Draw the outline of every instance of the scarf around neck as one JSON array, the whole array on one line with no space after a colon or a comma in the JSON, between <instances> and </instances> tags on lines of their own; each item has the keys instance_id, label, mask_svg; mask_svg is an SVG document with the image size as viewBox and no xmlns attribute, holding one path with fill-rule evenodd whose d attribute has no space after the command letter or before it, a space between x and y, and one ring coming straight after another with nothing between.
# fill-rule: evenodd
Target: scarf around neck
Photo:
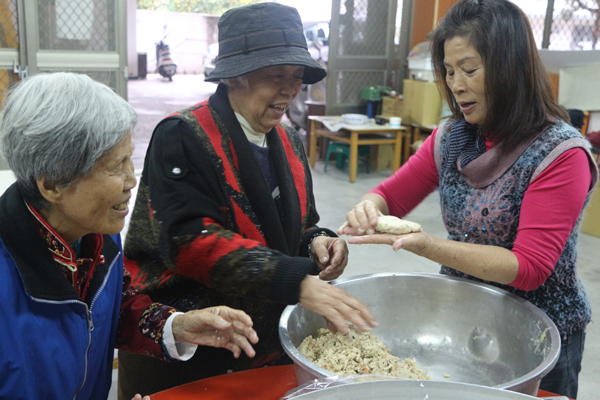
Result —
<instances>
[{"instance_id":1,"label":"scarf around neck","mask_svg":"<svg viewBox=\"0 0 600 400\"><path fill-rule=\"evenodd\" d=\"M456 166L468 184L475 188L482 188L487 186L504 174L516 161L521 155L539 136L541 132L530 139L521 143L510 149L503 149L500 142L486 152L485 137L479 132L478 125L469 123L463 119L452 121L444 151L445 161L442 170Z\"/></svg>"},{"instance_id":2,"label":"scarf around neck","mask_svg":"<svg viewBox=\"0 0 600 400\"><path fill-rule=\"evenodd\" d=\"M483 136L479 132L478 125L468 123L466 120L462 119L453 123L450 131L445 149L445 161L444 168L450 167L458 162L460 168L466 167L469 163L477 158L486 151L485 140Z\"/></svg>"}]
</instances>

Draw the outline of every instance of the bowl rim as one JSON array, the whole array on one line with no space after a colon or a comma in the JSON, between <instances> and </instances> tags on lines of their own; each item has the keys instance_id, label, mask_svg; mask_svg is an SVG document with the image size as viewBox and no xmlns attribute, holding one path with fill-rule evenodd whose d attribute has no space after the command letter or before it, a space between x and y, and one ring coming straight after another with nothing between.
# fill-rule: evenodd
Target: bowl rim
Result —
<instances>
[{"instance_id":1,"label":"bowl rim","mask_svg":"<svg viewBox=\"0 0 600 400\"><path fill-rule=\"evenodd\" d=\"M466 278L451 276L439 273L401 273L387 272L385 273L362 274L339 279L329 282L333 285L337 285L348 282L358 281L369 278L396 276L422 277L434 279L448 279L467 284L478 286L490 291L505 295L520 303L523 307L537 315L549 327L548 331L552 340L550 349L545 361L550 357L553 357L547 365L540 364L531 371L515 379L491 387L501 389L505 389L518 386L533 379L537 376L541 379L554 368L558 360L561 348L561 339L557 328L553 321L538 307L524 298L490 284ZM289 335L288 324L291 313L298 307L302 307L299 302L295 305L288 305L281 314L279 325L279 335L281 344L288 356L294 361L298 359L302 361L306 364L314 366L313 370L325 377L335 376L336 375L322 368L308 360L292 343Z\"/></svg>"},{"instance_id":2,"label":"bowl rim","mask_svg":"<svg viewBox=\"0 0 600 400\"><path fill-rule=\"evenodd\" d=\"M506 390L500 388L468 383L447 381L433 380L426 381L391 377L388 379L373 381L356 382L348 381L344 378L340 377L339 383L335 380L338 376L333 376L323 379L332 379L332 385L323 385L322 389L312 391L299 394L295 397L302 398L302 396L325 390L335 389L344 386L351 386L356 389L355 385L366 386L370 386L379 384L383 382L399 382L393 384L400 386L399 390L404 386L412 385L422 387L426 390L428 388L422 385L433 386L433 389L444 389L448 387L453 389L459 392L471 390L477 392L484 392L480 394L496 393L504 397L508 396L510 400L518 400L537 399L537 397L528 394ZM302 389L302 384L293 390L298 391ZM316 383L310 382L314 385Z\"/></svg>"}]
</instances>

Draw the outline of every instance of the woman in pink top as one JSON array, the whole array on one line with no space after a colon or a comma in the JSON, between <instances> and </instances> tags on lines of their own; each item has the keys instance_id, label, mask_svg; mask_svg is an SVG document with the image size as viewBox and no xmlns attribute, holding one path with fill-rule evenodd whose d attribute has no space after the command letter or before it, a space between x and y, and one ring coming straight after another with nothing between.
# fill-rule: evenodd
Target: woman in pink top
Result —
<instances>
[{"instance_id":1,"label":"woman in pink top","mask_svg":"<svg viewBox=\"0 0 600 400\"><path fill-rule=\"evenodd\" d=\"M585 328L591 317L590 305L576 270L578 233L582 210L598 179L598 170L589 151L589 143L570 125L567 112L553 100L549 78L539 58L527 16L509 0L461 0L452 7L436 28L432 41L432 61L437 84L453 114L438 127L414 156L392 176L366 195L348 214L338 233L352 235L348 243L367 243L390 244L394 250L404 249L442 264L441 273L490 283L521 296L539 307L554 321L563 339L560 358L556 366L541 382L542 389L575 398L585 339ZM448 232L448 239L433 237L424 232L402 235L376 234L375 229L379 215L386 214L402 217L439 187L442 216Z\"/></svg>"}]
</instances>

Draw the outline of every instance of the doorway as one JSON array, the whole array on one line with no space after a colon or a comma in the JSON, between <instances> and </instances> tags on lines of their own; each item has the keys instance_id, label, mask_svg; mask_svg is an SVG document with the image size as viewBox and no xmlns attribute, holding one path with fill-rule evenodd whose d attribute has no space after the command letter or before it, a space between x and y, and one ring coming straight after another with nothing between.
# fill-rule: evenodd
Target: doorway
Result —
<instances>
[{"instance_id":1,"label":"doorway","mask_svg":"<svg viewBox=\"0 0 600 400\"><path fill-rule=\"evenodd\" d=\"M0 0L0 89L3 93L10 85L27 76L40 72L65 71L85 74L115 90L118 94L127 99L126 34L126 11L124 2L117 0Z\"/></svg>"}]
</instances>

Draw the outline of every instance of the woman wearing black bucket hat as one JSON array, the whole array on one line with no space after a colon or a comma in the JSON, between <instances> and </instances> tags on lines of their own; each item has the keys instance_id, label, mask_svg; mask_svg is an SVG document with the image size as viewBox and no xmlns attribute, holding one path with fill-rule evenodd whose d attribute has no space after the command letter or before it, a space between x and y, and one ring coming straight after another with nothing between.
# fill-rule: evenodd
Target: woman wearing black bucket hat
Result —
<instances>
[{"instance_id":1,"label":"woman wearing black bucket hat","mask_svg":"<svg viewBox=\"0 0 600 400\"><path fill-rule=\"evenodd\" d=\"M230 372L286 362L278 335L279 317L285 306L299 302L306 308L324 316L333 328L345 330L349 321L363 331L377 324L368 309L359 301L340 289L323 281L339 278L347 263L348 252L345 242L328 229L318 227L310 171L300 137L295 130L280 123L285 111L304 83L314 83L326 77L326 72L308 53L300 18L296 9L275 3L260 3L227 11L219 21L219 56L215 69L205 80L222 82L209 100L180 111L163 120L156 128L149 147L125 246L126 265L140 289L158 301L187 310L222 304L242 309L251 316L260 339L253 360L243 355L236 359L225 352L201 349L187 362L171 363L123 352L119 352L119 398L128 400L136 393L151 393L188 382Z\"/></svg>"}]
</instances>

